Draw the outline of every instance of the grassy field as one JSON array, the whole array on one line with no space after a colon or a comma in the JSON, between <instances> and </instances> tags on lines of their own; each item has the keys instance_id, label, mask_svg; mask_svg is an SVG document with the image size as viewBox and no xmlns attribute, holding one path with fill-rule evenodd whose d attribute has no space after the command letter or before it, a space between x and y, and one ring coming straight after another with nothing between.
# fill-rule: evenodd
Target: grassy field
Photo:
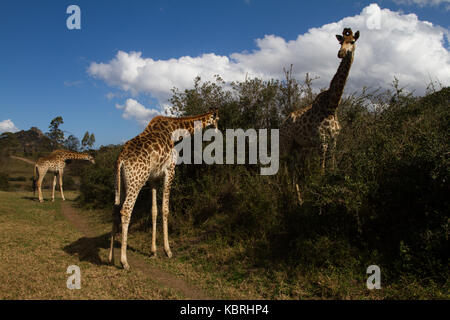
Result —
<instances>
[{"instance_id":1,"label":"grassy field","mask_svg":"<svg viewBox=\"0 0 450 320\"><path fill-rule=\"evenodd\" d=\"M33 175L33 165L24 161L19 160L8 157L0 157L0 165L2 168L2 173L8 174L9 182L10 186L15 189L31 190L32 182L30 179ZM51 183L49 175L45 181L44 188L49 188ZM28 160L32 161L31 159Z\"/></svg>"},{"instance_id":2,"label":"grassy field","mask_svg":"<svg viewBox=\"0 0 450 320\"><path fill-rule=\"evenodd\" d=\"M31 197L30 192L0 192L0 227L2 234L0 241L2 265L0 269L0 299L180 299L193 297L224 299L407 299L448 298L448 294L436 287L423 288L413 281L393 284L383 283L383 290L368 290L365 286L366 273L362 269L360 274L348 273L344 270L320 270L303 275L300 270L266 270L255 266L249 267L242 252L230 251L225 243L202 241L198 239L175 237L170 239L175 256L171 259L166 258L161 246L158 247L158 258L150 258L151 232L140 230L137 224L131 230L129 241L129 255L134 255L140 262L130 258L132 272L126 272L119 267L118 259L120 250L116 243L116 265L107 265L108 241L110 224L105 222L110 212L97 210L77 210L82 224L89 227L90 235L86 236L63 214L59 197L54 203L47 201L41 205ZM68 290L65 284L69 276L66 272L69 265L78 265L81 271L81 290ZM186 283L203 291L205 295L182 294ZM77 193L67 192L66 206L72 206ZM161 233L158 227L159 241Z\"/></svg>"},{"instance_id":3,"label":"grassy field","mask_svg":"<svg viewBox=\"0 0 450 320\"><path fill-rule=\"evenodd\" d=\"M0 229L2 230L0 258L2 262L0 269L0 299L178 299L184 297L170 288L163 288L137 269L132 272L125 272L116 266L110 266L106 264L96 264L89 261L84 261L76 254L71 254L68 249L72 245L85 237L70 224L61 212L61 204L59 199L53 203L48 201L41 205L32 199L29 192L0 192ZM81 290L69 290L66 285L67 280L70 275L65 274L69 265L79 265L81 272ZM99 252L101 260L106 261L106 249ZM69 199L74 195L68 193Z\"/></svg>"}]
</instances>

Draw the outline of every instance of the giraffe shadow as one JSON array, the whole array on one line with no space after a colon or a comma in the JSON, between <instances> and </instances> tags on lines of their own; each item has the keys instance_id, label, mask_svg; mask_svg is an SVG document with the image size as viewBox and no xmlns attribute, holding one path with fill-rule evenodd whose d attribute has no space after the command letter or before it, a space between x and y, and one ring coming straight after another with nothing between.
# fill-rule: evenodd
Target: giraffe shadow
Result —
<instances>
[{"instance_id":1,"label":"giraffe shadow","mask_svg":"<svg viewBox=\"0 0 450 320\"><path fill-rule=\"evenodd\" d=\"M38 197L27 196L23 196L22 198L21 196L21 199L30 201L35 202L40 202ZM50 199L45 199L44 197L43 202L46 203L51 203L54 202ZM59 199L57 198L54 200L56 201Z\"/></svg>"},{"instance_id":2,"label":"giraffe shadow","mask_svg":"<svg viewBox=\"0 0 450 320\"><path fill-rule=\"evenodd\" d=\"M100 249L109 249L110 242L110 233L106 233L96 237L82 237L70 244L64 247L63 250L67 253L74 256L78 256L80 261L86 261L96 265L109 265L109 262L102 260L100 256Z\"/></svg>"},{"instance_id":3,"label":"giraffe shadow","mask_svg":"<svg viewBox=\"0 0 450 320\"><path fill-rule=\"evenodd\" d=\"M63 250L67 253L74 256L78 257L80 261L85 261L99 266L104 265L111 265L108 260L103 260L100 256L100 249L109 249L110 243L110 233L106 233L96 237L82 237L70 244L64 247ZM128 246L128 250L140 254L144 254L144 253L132 247ZM114 246L115 250L120 248L120 241L114 241ZM115 264L116 268L122 269L122 267Z\"/></svg>"},{"instance_id":4,"label":"giraffe shadow","mask_svg":"<svg viewBox=\"0 0 450 320\"><path fill-rule=\"evenodd\" d=\"M22 199L32 201L39 202L39 199L37 197L29 196L24 196L20 198Z\"/></svg>"}]
</instances>

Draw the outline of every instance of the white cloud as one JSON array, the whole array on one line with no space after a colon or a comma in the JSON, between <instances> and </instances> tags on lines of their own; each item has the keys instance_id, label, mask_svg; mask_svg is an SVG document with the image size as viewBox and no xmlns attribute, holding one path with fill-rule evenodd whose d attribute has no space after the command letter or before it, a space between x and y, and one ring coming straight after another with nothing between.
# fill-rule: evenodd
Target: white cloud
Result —
<instances>
[{"instance_id":1,"label":"white cloud","mask_svg":"<svg viewBox=\"0 0 450 320\"><path fill-rule=\"evenodd\" d=\"M7 132L14 132L18 131L18 129L10 119L8 119L0 122L0 133Z\"/></svg>"},{"instance_id":2,"label":"white cloud","mask_svg":"<svg viewBox=\"0 0 450 320\"><path fill-rule=\"evenodd\" d=\"M122 92L124 91L120 92L109 92L104 96L109 100L120 98L123 98L127 96L126 92Z\"/></svg>"},{"instance_id":3,"label":"white cloud","mask_svg":"<svg viewBox=\"0 0 450 320\"><path fill-rule=\"evenodd\" d=\"M161 113L157 110L153 109L149 109L144 106L137 101L133 99L127 99L124 105L116 104L116 108L123 110L123 118L128 119L133 119L137 120L140 126L143 127L147 126L147 125L152 118Z\"/></svg>"},{"instance_id":4,"label":"white cloud","mask_svg":"<svg viewBox=\"0 0 450 320\"><path fill-rule=\"evenodd\" d=\"M314 82L316 89L327 87L339 64L337 53L340 48L334 34L341 34L344 27L351 27L354 31L360 30L360 38L357 43L355 58L346 88L347 92L359 90L364 86L379 87L389 87L395 75L400 81L400 85L422 94L431 78L437 79L444 85L450 85L450 53L444 42L450 31L426 21L422 21L414 14L404 14L381 8L376 4L372 4L362 10L360 14L315 28L311 28L307 33L298 35L297 39L287 41L281 37L274 35L268 35L256 40L257 49L251 52L232 53L228 56L222 56L211 53L206 53L196 57L185 56L166 60L156 60L144 57L141 52L120 52L109 62L98 63L92 62L88 70L89 74L131 94L146 93L157 99L164 109L173 87L183 89L192 87L194 77L200 75L203 80L212 80L215 74L220 74L225 81L244 80L246 76L266 78L283 78L283 68L293 64L295 75L298 79L303 79L306 72L321 78ZM379 29L375 29L368 21L373 19L379 17Z\"/></svg>"}]
</instances>

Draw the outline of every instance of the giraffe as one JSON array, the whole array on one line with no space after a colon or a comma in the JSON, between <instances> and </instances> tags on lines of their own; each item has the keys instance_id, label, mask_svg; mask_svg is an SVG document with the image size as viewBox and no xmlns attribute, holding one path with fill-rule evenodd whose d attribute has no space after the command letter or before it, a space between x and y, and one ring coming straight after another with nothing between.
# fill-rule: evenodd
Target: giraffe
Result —
<instances>
[{"instance_id":1,"label":"giraffe","mask_svg":"<svg viewBox=\"0 0 450 320\"><path fill-rule=\"evenodd\" d=\"M65 199L62 186L63 182L62 178L64 169L66 164L66 160L74 160L72 159L87 160L94 164L95 162L94 158L90 154L64 150L55 150L49 155L38 159L35 164L33 182L33 191L35 192L36 187L38 188L39 202L44 202L41 188L43 179L48 170L54 173L53 185L52 192L52 201L54 201L55 193L56 180L56 176L59 175L59 183L62 200L64 201Z\"/></svg>"},{"instance_id":2,"label":"giraffe","mask_svg":"<svg viewBox=\"0 0 450 320\"><path fill-rule=\"evenodd\" d=\"M121 222L122 226L121 263L124 269L129 270L129 266L126 255L128 227L136 199L141 189L149 178L152 183L157 179L164 176L162 205L163 221L163 235L165 252L168 257L172 257L168 239L168 228L169 198L172 180L174 176L176 159L173 155L174 142L171 135L178 129L186 130L186 134L194 134L194 121L200 121L202 129L213 124L217 131L218 119L218 110L214 109L205 114L188 117L173 117L157 116L151 120L143 132L125 143L118 157L115 167L115 200L109 258L111 264L114 260L114 238ZM152 239L151 252L156 257L156 220L157 216L156 189L152 186ZM125 188L123 204L121 200L121 178Z\"/></svg>"},{"instance_id":3,"label":"giraffe","mask_svg":"<svg viewBox=\"0 0 450 320\"><path fill-rule=\"evenodd\" d=\"M301 151L316 149L321 150L321 166L322 174L325 170L325 160L327 155L327 151L332 154L332 166L335 167L335 161L334 150L336 146L336 140L341 128L337 115L337 111L354 57L355 43L359 36L359 30L354 35L350 28L344 28L342 35L335 35L341 46L338 52L338 57L341 61L337 71L330 83L329 89L320 93L313 102L312 104L302 109L292 112L284 122L280 128L280 149L282 156L288 155L296 144Z\"/></svg>"}]
</instances>

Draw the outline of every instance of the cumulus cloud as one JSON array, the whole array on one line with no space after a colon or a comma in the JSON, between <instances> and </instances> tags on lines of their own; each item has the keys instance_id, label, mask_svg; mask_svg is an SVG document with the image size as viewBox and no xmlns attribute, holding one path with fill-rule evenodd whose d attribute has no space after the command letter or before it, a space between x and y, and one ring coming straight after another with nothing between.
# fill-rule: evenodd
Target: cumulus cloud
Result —
<instances>
[{"instance_id":1,"label":"cumulus cloud","mask_svg":"<svg viewBox=\"0 0 450 320\"><path fill-rule=\"evenodd\" d=\"M18 131L18 129L10 119L8 119L0 122L0 133L7 132L14 132Z\"/></svg>"},{"instance_id":2,"label":"cumulus cloud","mask_svg":"<svg viewBox=\"0 0 450 320\"><path fill-rule=\"evenodd\" d=\"M361 35L357 43L355 58L346 88L347 92L360 90L363 86L380 87L389 87L395 76L400 80L400 84L419 93L423 93L430 79L438 80L444 85L450 85L450 53L446 44L449 34L449 30L425 21L419 20L416 14L404 14L381 8L376 4L371 4L363 9L360 14L353 16L312 29L293 40L287 40L277 35L268 35L256 40L257 49L250 52L233 53L228 56L206 53L196 57L186 56L165 60L155 60L149 57L144 57L141 52L129 52L119 51L113 59L108 62L92 62L88 70L90 75L133 95L140 93L146 93L157 99L164 108L174 86L180 89L192 87L194 78L199 75L204 80L212 80L215 74L220 74L225 81L243 81L246 76L266 79L283 77L283 68L293 64L296 78L302 79L307 72L314 76L320 76L315 82L316 89L326 88L337 69L339 62L337 55L339 45L334 34L341 34L344 27L351 27L354 31L359 30Z\"/></svg>"},{"instance_id":3,"label":"cumulus cloud","mask_svg":"<svg viewBox=\"0 0 450 320\"><path fill-rule=\"evenodd\" d=\"M130 98L126 100L125 104L123 105L116 104L116 108L123 110L123 115L122 113L123 118L128 119L136 119L141 127L145 127L152 118L161 113L157 110L153 109L149 109L144 106L135 100Z\"/></svg>"}]
</instances>

